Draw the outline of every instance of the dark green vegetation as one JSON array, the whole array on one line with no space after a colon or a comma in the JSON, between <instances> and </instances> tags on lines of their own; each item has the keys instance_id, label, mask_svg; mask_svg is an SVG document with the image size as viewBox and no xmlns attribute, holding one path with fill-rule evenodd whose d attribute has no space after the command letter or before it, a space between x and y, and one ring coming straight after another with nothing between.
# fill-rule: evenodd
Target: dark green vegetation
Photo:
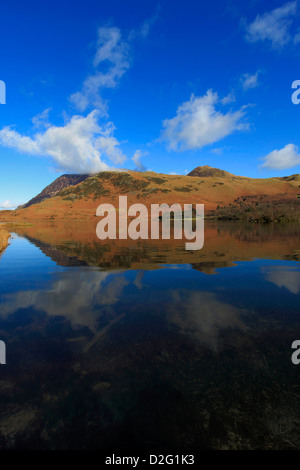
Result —
<instances>
[{"instance_id":1,"label":"dark green vegetation","mask_svg":"<svg viewBox=\"0 0 300 470\"><path fill-rule=\"evenodd\" d=\"M148 180L151 182L156 183L154 184L159 184L159 185L164 183L167 182L165 179L158 177L152 177L148 176L147 179Z\"/></svg>"},{"instance_id":2,"label":"dark green vegetation","mask_svg":"<svg viewBox=\"0 0 300 470\"><path fill-rule=\"evenodd\" d=\"M262 195L258 196L250 196L238 198L233 203L226 207L222 207L218 206L212 217L221 220L246 220L250 222L262 223L277 222L283 222L300 221L300 199L284 199L276 198L271 202L263 200L268 196Z\"/></svg>"},{"instance_id":3,"label":"dark green vegetation","mask_svg":"<svg viewBox=\"0 0 300 470\"><path fill-rule=\"evenodd\" d=\"M75 187L74 186L63 190L57 195L63 197L64 200L74 200L78 199L87 198L91 196L96 199L97 197L109 195L109 191L105 188L101 182L99 182L97 177L90 177L81 184Z\"/></svg>"},{"instance_id":4,"label":"dark green vegetation","mask_svg":"<svg viewBox=\"0 0 300 470\"><path fill-rule=\"evenodd\" d=\"M120 190L121 194L130 193L135 191L139 191L147 187L149 184L148 182L134 178L133 178L131 174L124 172L107 172L107 175L104 177L111 182L114 186ZM99 179L103 179L103 173L99 173L96 177Z\"/></svg>"},{"instance_id":5,"label":"dark green vegetation","mask_svg":"<svg viewBox=\"0 0 300 470\"><path fill-rule=\"evenodd\" d=\"M193 188L188 186L177 186L173 188L175 189L173 190L180 192L191 192Z\"/></svg>"},{"instance_id":6,"label":"dark green vegetation","mask_svg":"<svg viewBox=\"0 0 300 470\"><path fill-rule=\"evenodd\" d=\"M120 194L129 194L136 191L144 190L149 184L147 181L139 180L132 177L129 173L122 172L101 172L96 175L88 178L81 184L75 187L74 186L63 190L56 195L63 197L64 200L72 200L92 197L94 199L104 196L110 196L110 190L109 183L119 190Z\"/></svg>"}]
</instances>

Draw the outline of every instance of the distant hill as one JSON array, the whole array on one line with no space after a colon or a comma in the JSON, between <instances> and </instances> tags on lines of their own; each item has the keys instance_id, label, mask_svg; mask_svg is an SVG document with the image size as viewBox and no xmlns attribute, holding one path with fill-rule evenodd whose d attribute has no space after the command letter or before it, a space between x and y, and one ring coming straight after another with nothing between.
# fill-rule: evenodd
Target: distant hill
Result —
<instances>
[{"instance_id":1,"label":"distant hill","mask_svg":"<svg viewBox=\"0 0 300 470\"><path fill-rule=\"evenodd\" d=\"M144 203L148 208L155 203L178 204L204 203L206 215L212 214L216 217L223 218L244 218L255 221L286 220L299 220L300 192L300 179L299 175L276 178L251 178L234 175L226 171L206 166L196 168L188 175L172 175L160 174L149 171L144 172L132 171L105 171L92 175L64 175L58 178L38 195L23 206L13 211L0 211L0 221L7 220L21 220L25 221L37 219L49 220L60 219L94 219L97 206L104 202L118 206L120 195L128 195L128 205L135 203Z\"/></svg>"},{"instance_id":2,"label":"distant hill","mask_svg":"<svg viewBox=\"0 0 300 470\"><path fill-rule=\"evenodd\" d=\"M58 178L49 185L43 189L41 193L40 193L25 204L17 208L17 209L30 207L31 205L40 203L46 199L53 197L63 189L72 186L76 185L82 182L91 175L85 174L86 175L71 174L64 174Z\"/></svg>"},{"instance_id":3,"label":"distant hill","mask_svg":"<svg viewBox=\"0 0 300 470\"><path fill-rule=\"evenodd\" d=\"M273 179L278 179L284 181L299 181L300 184L300 174L293 174L293 175L281 177L276 177Z\"/></svg>"},{"instance_id":4,"label":"distant hill","mask_svg":"<svg viewBox=\"0 0 300 470\"><path fill-rule=\"evenodd\" d=\"M225 177L236 176L226 171L216 168L211 167L207 165L203 166L201 166L197 167L189 173L188 172L188 176L203 177Z\"/></svg>"}]
</instances>

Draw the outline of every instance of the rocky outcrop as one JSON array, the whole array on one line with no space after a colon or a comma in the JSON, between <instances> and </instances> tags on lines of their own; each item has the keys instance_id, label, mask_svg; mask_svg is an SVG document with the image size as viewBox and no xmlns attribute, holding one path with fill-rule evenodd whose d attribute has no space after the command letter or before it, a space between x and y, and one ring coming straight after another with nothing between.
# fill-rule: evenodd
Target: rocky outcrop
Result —
<instances>
[{"instance_id":1,"label":"rocky outcrop","mask_svg":"<svg viewBox=\"0 0 300 470\"><path fill-rule=\"evenodd\" d=\"M87 174L80 175L76 174L66 174L61 176L49 185L43 189L44 190L25 204L17 208L17 209L30 207L31 205L40 203L41 202L56 195L62 190L68 187L77 185L87 179L91 175Z\"/></svg>"},{"instance_id":2,"label":"rocky outcrop","mask_svg":"<svg viewBox=\"0 0 300 470\"><path fill-rule=\"evenodd\" d=\"M207 165L203 166L201 166L197 167L188 174L188 176L203 177L231 177L236 176L226 171L216 168L211 167Z\"/></svg>"}]
</instances>

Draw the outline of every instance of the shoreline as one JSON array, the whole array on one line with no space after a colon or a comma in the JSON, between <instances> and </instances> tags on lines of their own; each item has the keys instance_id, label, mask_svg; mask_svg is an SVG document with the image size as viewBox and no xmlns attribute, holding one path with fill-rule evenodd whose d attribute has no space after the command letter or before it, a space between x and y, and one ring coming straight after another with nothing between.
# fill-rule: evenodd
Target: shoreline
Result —
<instances>
[{"instance_id":1,"label":"shoreline","mask_svg":"<svg viewBox=\"0 0 300 470\"><path fill-rule=\"evenodd\" d=\"M0 228L0 253L1 253L5 250L9 243L8 244L11 234L5 229Z\"/></svg>"}]
</instances>

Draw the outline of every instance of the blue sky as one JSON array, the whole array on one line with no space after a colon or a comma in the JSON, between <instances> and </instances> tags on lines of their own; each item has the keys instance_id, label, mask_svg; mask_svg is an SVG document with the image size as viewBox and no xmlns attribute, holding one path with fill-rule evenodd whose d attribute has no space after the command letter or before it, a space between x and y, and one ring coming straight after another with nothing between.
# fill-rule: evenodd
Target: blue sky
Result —
<instances>
[{"instance_id":1,"label":"blue sky","mask_svg":"<svg viewBox=\"0 0 300 470\"><path fill-rule=\"evenodd\" d=\"M195 0L109 0L42 0L12 0L1 4L0 57L0 78L6 85L6 104L0 104L0 153L2 174L0 190L0 208L10 208L27 201L62 173L88 173L112 168L147 169L158 172L184 174L199 165L210 165L241 175L264 178L300 172L299 128L300 120L300 106L292 103L292 83L300 78L300 2L218 0L214 3Z\"/></svg>"}]
</instances>

